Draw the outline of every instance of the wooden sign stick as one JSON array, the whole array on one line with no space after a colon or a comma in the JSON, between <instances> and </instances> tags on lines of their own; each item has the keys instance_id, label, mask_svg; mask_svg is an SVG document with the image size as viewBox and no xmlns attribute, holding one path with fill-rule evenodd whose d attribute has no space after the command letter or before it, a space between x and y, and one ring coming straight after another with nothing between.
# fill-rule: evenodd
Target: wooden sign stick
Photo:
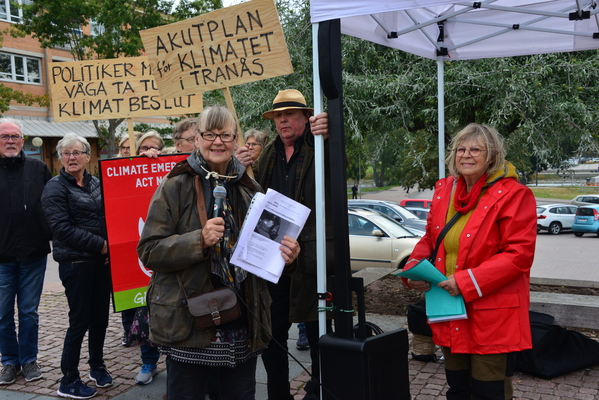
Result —
<instances>
[{"instance_id":1,"label":"wooden sign stick","mask_svg":"<svg viewBox=\"0 0 599 400\"><path fill-rule=\"evenodd\" d=\"M130 154L131 156L135 156L137 155L136 146L136 142L134 134L134 126L132 118L127 118L128 128L129 145L130 149Z\"/></svg>"},{"instance_id":2,"label":"wooden sign stick","mask_svg":"<svg viewBox=\"0 0 599 400\"><path fill-rule=\"evenodd\" d=\"M245 146L245 143L238 118L236 113L235 108L229 88L230 87L223 87L222 90L227 104L227 108L232 112L235 118L237 125L237 129L239 133L237 140L238 146L241 147ZM252 178L254 178L254 174L250 165L246 169L247 174Z\"/></svg>"}]
</instances>

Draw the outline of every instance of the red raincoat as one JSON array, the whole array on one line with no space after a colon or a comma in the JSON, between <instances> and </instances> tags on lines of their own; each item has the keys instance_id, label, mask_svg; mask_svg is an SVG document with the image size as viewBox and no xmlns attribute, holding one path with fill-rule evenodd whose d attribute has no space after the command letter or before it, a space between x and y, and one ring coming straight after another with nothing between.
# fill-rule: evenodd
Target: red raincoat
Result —
<instances>
[{"instance_id":1,"label":"red raincoat","mask_svg":"<svg viewBox=\"0 0 599 400\"><path fill-rule=\"evenodd\" d=\"M456 272L454 276L466 303L468 319L445 322L432 323L433 339L437 345L451 348L453 353L490 354L521 351L532 347L529 314L530 295L529 291L530 271L533 261L537 233L536 228L536 205L534 196L530 190L511 177L515 175L514 167L510 163L510 176L499 180L486 190L466 224L460 236ZM425 235L416 246L404 271L432 253L437 237L444 226L454 187L457 181L453 176L437 181ZM445 251L442 242L434 265L445 275Z\"/></svg>"}]
</instances>

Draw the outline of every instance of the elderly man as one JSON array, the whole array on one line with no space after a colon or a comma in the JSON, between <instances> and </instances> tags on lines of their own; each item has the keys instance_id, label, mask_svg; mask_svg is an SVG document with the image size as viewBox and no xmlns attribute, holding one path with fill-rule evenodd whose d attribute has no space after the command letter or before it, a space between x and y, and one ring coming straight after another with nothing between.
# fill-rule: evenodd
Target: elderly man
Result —
<instances>
[{"instance_id":1,"label":"elderly man","mask_svg":"<svg viewBox=\"0 0 599 400\"><path fill-rule=\"evenodd\" d=\"M189 153L195 150L195 139L197 134L196 119L194 118L188 118L182 120L178 122L174 130L173 135L173 139L177 152L184 153Z\"/></svg>"},{"instance_id":2,"label":"elderly man","mask_svg":"<svg viewBox=\"0 0 599 400\"><path fill-rule=\"evenodd\" d=\"M264 148L259 159L259 170L255 178L265 191L271 188L305 205L312 211L298 239L302 250L298 258L295 272L290 276L282 276L277 285L269 283L269 288L273 301L271 308L273 336L284 349L272 342L262 355L268 378L267 387L269 399L286 400L294 399L290 393L288 360L286 352L287 348L288 331L292 322L305 322L312 362L312 374L314 379L306 387L307 394L306 399L318 398L319 388L316 380L319 376L318 321L318 304L316 270L316 224L314 211L316 207L315 188L314 135L322 134L326 141L328 137L328 119L325 113L312 117L313 109L307 106L304 96L296 89L280 90L273 102L272 110L264 113L263 117L274 121L279 136ZM331 237L327 234L327 270L333 271L332 243ZM325 203L327 207L326 214L330 216L331 201L328 197ZM237 155L243 161L247 158L242 154ZM328 173L325 177L326 183L330 181ZM327 220L327 232L330 225Z\"/></svg>"},{"instance_id":3,"label":"elderly man","mask_svg":"<svg viewBox=\"0 0 599 400\"><path fill-rule=\"evenodd\" d=\"M21 371L27 383L43 377L37 362L39 317L38 311L47 261L47 255L50 251L50 232L43 214L40 200L45 185L52 177L47 165L38 160L26 157L23 151L24 141L21 125L18 121L2 117L0 121L0 198L0 350L3 367L0 377L0 385L11 385ZM19 324L18 335L15 329L15 298L17 303Z\"/></svg>"}]
</instances>

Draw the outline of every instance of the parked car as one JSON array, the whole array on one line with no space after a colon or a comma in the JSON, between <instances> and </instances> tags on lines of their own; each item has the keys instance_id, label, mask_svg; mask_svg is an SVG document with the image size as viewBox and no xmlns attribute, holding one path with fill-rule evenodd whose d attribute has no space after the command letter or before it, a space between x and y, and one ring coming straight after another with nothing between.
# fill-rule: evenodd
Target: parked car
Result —
<instances>
[{"instance_id":1,"label":"parked car","mask_svg":"<svg viewBox=\"0 0 599 400\"><path fill-rule=\"evenodd\" d=\"M432 203L432 200L424 199L402 199L399 203L399 205L407 208L408 207L416 207L429 209Z\"/></svg>"},{"instance_id":2,"label":"parked car","mask_svg":"<svg viewBox=\"0 0 599 400\"><path fill-rule=\"evenodd\" d=\"M416 235L395 221L376 212L362 209L363 210L348 211L348 225L350 245L351 270L359 270L368 267L403 268L420 237Z\"/></svg>"},{"instance_id":3,"label":"parked car","mask_svg":"<svg viewBox=\"0 0 599 400\"><path fill-rule=\"evenodd\" d=\"M419 218L426 221L428 217L430 210L429 208L424 208L408 206L405 206L406 209L411 212Z\"/></svg>"},{"instance_id":4,"label":"parked car","mask_svg":"<svg viewBox=\"0 0 599 400\"><path fill-rule=\"evenodd\" d=\"M593 204L599 204L599 195L597 194L586 194L584 195L580 195L571 200L571 204L577 206Z\"/></svg>"},{"instance_id":5,"label":"parked car","mask_svg":"<svg viewBox=\"0 0 599 400\"><path fill-rule=\"evenodd\" d=\"M537 205L537 231L546 230L551 234L557 235L565 229L571 229L574 221L577 208L578 207L566 204L552 204L548 205Z\"/></svg>"},{"instance_id":6,"label":"parked car","mask_svg":"<svg viewBox=\"0 0 599 400\"><path fill-rule=\"evenodd\" d=\"M574 222L572 225L572 229L576 237L582 237L584 233L595 233L599 237L599 205L587 205L578 207L575 218Z\"/></svg>"},{"instance_id":7,"label":"parked car","mask_svg":"<svg viewBox=\"0 0 599 400\"><path fill-rule=\"evenodd\" d=\"M394 202L378 200L367 200L362 199L358 200L348 200L348 206L353 207L367 208L381 213L395 220L409 229L415 229L419 231L425 231L426 221L420 219L415 215L403 207Z\"/></svg>"}]
</instances>

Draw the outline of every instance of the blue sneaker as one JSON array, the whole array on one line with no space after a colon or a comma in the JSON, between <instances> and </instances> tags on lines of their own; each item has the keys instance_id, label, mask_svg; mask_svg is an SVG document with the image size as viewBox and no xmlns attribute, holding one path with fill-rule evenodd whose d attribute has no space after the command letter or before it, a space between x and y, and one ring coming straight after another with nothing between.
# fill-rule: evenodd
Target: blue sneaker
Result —
<instances>
[{"instance_id":1,"label":"blue sneaker","mask_svg":"<svg viewBox=\"0 0 599 400\"><path fill-rule=\"evenodd\" d=\"M152 382L154 376L158 373L157 369L156 364L143 364L140 371L135 378L135 382L138 384L144 385L148 384Z\"/></svg>"},{"instance_id":2,"label":"blue sneaker","mask_svg":"<svg viewBox=\"0 0 599 400\"><path fill-rule=\"evenodd\" d=\"M96 386L102 388L111 386L113 383L112 377L105 367L98 367L100 368L90 370L89 377L95 382Z\"/></svg>"},{"instance_id":3,"label":"blue sneaker","mask_svg":"<svg viewBox=\"0 0 599 400\"><path fill-rule=\"evenodd\" d=\"M78 379L73 382L67 385L61 382L59 389L57 391L58 396L76 399L88 399L96 395L97 392L96 389L90 387L83 383L81 379Z\"/></svg>"},{"instance_id":4,"label":"blue sneaker","mask_svg":"<svg viewBox=\"0 0 599 400\"><path fill-rule=\"evenodd\" d=\"M298 338L296 344L296 348L299 350L308 350L310 347L307 337L305 325L305 323L300 323L296 326L298 326Z\"/></svg>"}]
</instances>

